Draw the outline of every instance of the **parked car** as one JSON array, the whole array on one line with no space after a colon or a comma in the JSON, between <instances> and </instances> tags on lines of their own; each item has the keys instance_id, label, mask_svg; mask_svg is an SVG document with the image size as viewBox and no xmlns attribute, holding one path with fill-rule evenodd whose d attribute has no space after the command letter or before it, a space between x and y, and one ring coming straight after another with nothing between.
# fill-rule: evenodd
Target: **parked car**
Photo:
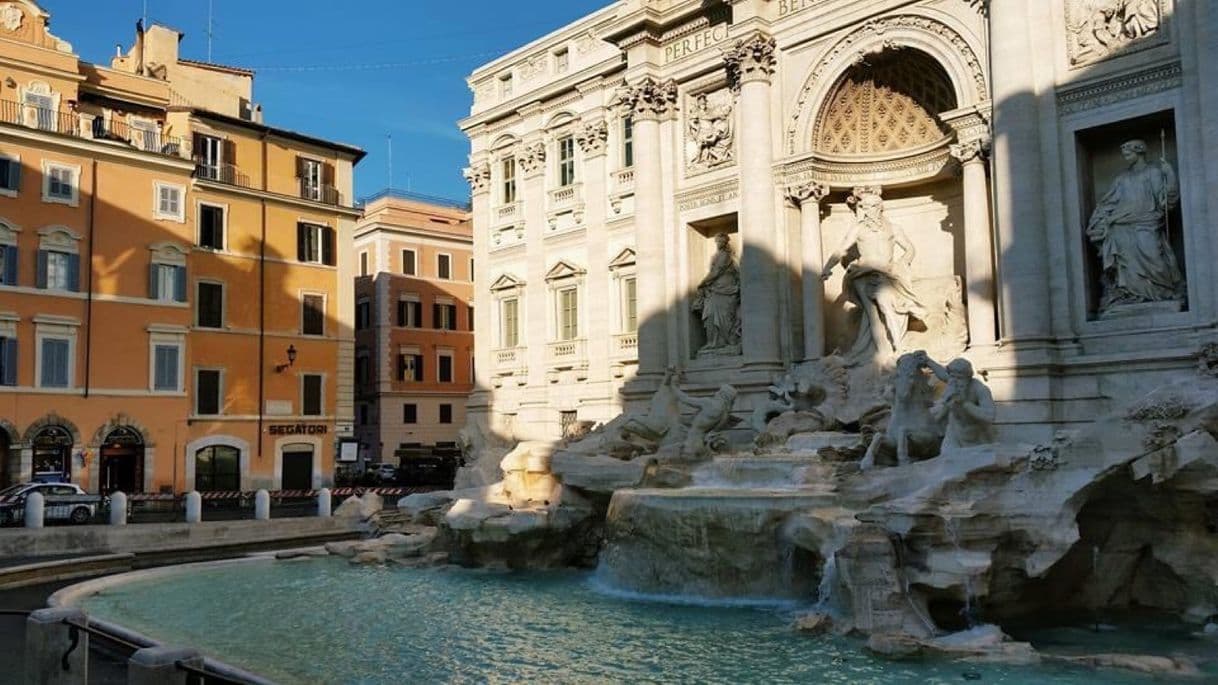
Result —
<instances>
[{"instance_id":1,"label":"parked car","mask_svg":"<svg viewBox=\"0 0 1218 685\"><path fill-rule=\"evenodd\" d=\"M77 485L68 483L27 483L11 486L0 491L0 525L12 525L24 521L25 505L28 495L36 491L44 496L44 521L66 521L75 524L86 524L94 518L103 499L97 495L90 495Z\"/></svg>"},{"instance_id":2,"label":"parked car","mask_svg":"<svg viewBox=\"0 0 1218 685\"><path fill-rule=\"evenodd\" d=\"M373 471L379 483L395 483L398 476L398 471L396 467L391 464L383 463L376 465Z\"/></svg>"}]
</instances>

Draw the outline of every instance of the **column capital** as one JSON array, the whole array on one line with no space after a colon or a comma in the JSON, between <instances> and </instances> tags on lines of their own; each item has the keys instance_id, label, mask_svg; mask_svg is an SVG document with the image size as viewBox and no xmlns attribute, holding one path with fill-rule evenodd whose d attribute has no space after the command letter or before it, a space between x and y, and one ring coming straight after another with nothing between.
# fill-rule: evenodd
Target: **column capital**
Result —
<instances>
[{"instance_id":1,"label":"column capital","mask_svg":"<svg viewBox=\"0 0 1218 685\"><path fill-rule=\"evenodd\" d=\"M752 81L760 81L768 84L775 70L776 60L775 56L776 42L772 36L761 32L755 32L751 36L738 40L732 47L725 50L724 57L730 81L735 86Z\"/></svg>"},{"instance_id":2,"label":"column capital","mask_svg":"<svg viewBox=\"0 0 1218 685\"><path fill-rule=\"evenodd\" d=\"M491 184L491 167L486 161L473 163L463 171L463 175L470 185L472 194L476 195L490 191Z\"/></svg>"},{"instance_id":3,"label":"column capital","mask_svg":"<svg viewBox=\"0 0 1218 685\"><path fill-rule=\"evenodd\" d=\"M594 119L582 123L575 136L577 142L586 157L592 157L604 155L607 149L608 133L608 123L603 119Z\"/></svg>"},{"instance_id":4,"label":"column capital","mask_svg":"<svg viewBox=\"0 0 1218 685\"><path fill-rule=\"evenodd\" d=\"M950 155L962 164L967 164L975 162L983 162L988 155L991 147L991 142L989 136L982 136L970 140L952 144L949 149Z\"/></svg>"},{"instance_id":5,"label":"column capital","mask_svg":"<svg viewBox=\"0 0 1218 685\"><path fill-rule=\"evenodd\" d=\"M802 207L808 204L817 205L828 195L830 189L828 185L814 181L809 181L802 183L790 184L785 187L785 193L786 199L795 205Z\"/></svg>"},{"instance_id":6,"label":"column capital","mask_svg":"<svg viewBox=\"0 0 1218 685\"><path fill-rule=\"evenodd\" d=\"M636 120L660 120L674 114L677 109L677 83L673 80L662 81L650 76L646 76L633 84L627 83L619 88L614 95L612 105L617 108L624 114L629 114Z\"/></svg>"},{"instance_id":7,"label":"column capital","mask_svg":"<svg viewBox=\"0 0 1218 685\"><path fill-rule=\"evenodd\" d=\"M514 156L521 170L526 177L543 172L547 153L545 143L541 141L521 144L515 151Z\"/></svg>"}]
</instances>

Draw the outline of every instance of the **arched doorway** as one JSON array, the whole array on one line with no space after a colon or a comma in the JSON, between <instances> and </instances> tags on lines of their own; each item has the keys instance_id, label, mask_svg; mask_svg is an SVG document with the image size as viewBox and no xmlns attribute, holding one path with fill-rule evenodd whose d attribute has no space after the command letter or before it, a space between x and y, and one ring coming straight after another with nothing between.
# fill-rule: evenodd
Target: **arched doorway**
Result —
<instances>
[{"instance_id":1,"label":"arched doorway","mask_svg":"<svg viewBox=\"0 0 1218 685\"><path fill-rule=\"evenodd\" d=\"M237 491L241 489L240 449L226 445L212 445L197 450L194 455L195 463L194 481L196 490L201 492L218 491Z\"/></svg>"},{"instance_id":2,"label":"arched doorway","mask_svg":"<svg viewBox=\"0 0 1218 685\"><path fill-rule=\"evenodd\" d=\"M313 483L314 446L307 443L295 443L283 446L282 461L282 471L281 490L311 490Z\"/></svg>"},{"instance_id":3,"label":"arched doorway","mask_svg":"<svg viewBox=\"0 0 1218 685\"><path fill-rule=\"evenodd\" d=\"M105 438L100 448L99 467L99 489L102 494L109 494L116 491L127 493L137 493L143 491L144 452L145 448L142 437L138 431L123 425L111 431Z\"/></svg>"},{"instance_id":4,"label":"arched doorway","mask_svg":"<svg viewBox=\"0 0 1218 685\"><path fill-rule=\"evenodd\" d=\"M30 444L32 454L33 480L37 482L71 482L71 455L73 443L72 433L65 427L58 425L47 425L38 430L32 437Z\"/></svg>"}]
</instances>

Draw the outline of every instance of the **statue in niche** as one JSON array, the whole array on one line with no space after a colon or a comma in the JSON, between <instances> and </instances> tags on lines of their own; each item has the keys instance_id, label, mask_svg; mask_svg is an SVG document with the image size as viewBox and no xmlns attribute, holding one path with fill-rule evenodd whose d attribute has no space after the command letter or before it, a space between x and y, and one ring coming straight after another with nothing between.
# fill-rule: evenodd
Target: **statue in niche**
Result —
<instances>
[{"instance_id":1,"label":"statue in niche","mask_svg":"<svg viewBox=\"0 0 1218 685\"><path fill-rule=\"evenodd\" d=\"M947 421L940 451L993 443L992 425L995 417L995 406L991 391L980 381L975 378L972 365L967 359L957 358L944 367L921 352L921 360L925 368L929 368L937 378L946 384L945 390L930 411L936 419Z\"/></svg>"},{"instance_id":2,"label":"statue in niche","mask_svg":"<svg viewBox=\"0 0 1218 685\"><path fill-rule=\"evenodd\" d=\"M1087 237L1098 246L1103 268L1100 310L1105 311L1122 305L1179 300L1183 297L1184 281L1167 234L1167 214L1179 204L1179 193L1175 172L1163 156L1155 164L1147 161L1147 144L1141 140L1133 140L1121 145L1121 153L1130 166L1118 176L1093 213L1086 231Z\"/></svg>"},{"instance_id":3,"label":"statue in niche","mask_svg":"<svg viewBox=\"0 0 1218 685\"><path fill-rule=\"evenodd\" d=\"M706 338L706 342L699 351L698 355L720 356L740 354L741 329L740 314L740 275L727 233L715 235L717 251L711 261L709 272L699 284L692 308L700 314Z\"/></svg>"},{"instance_id":4,"label":"statue in niche","mask_svg":"<svg viewBox=\"0 0 1218 685\"><path fill-rule=\"evenodd\" d=\"M1101 60L1135 42L1157 33L1161 25L1159 0L1074 0L1068 7L1067 29L1072 36L1071 51L1071 64L1080 65Z\"/></svg>"},{"instance_id":5,"label":"statue in niche","mask_svg":"<svg viewBox=\"0 0 1218 685\"><path fill-rule=\"evenodd\" d=\"M874 436L860 464L860 469L865 470L875 467L879 456L890 457L895 453L898 466L908 464L913 456L924 460L937 456L944 436L940 420L934 414L934 388L931 377L926 373L930 360L924 351L903 354L898 358L890 385L891 397L891 411L886 429Z\"/></svg>"},{"instance_id":6,"label":"statue in niche","mask_svg":"<svg viewBox=\"0 0 1218 685\"><path fill-rule=\"evenodd\" d=\"M707 93L698 95L688 120L688 136L696 148L690 163L693 168L709 168L731 161L733 136L732 109L730 105L711 106Z\"/></svg>"},{"instance_id":7,"label":"statue in niche","mask_svg":"<svg viewBox=\"0 0 1218 685\"><path fill-rule=\"evenodd\" d=\"M862 310L858 334L846 358L856 364L866 360L873 351L881 360L890 358L901 349L911 316L924 322L928 315L912 287L909 271L916 254L913 244L902 229L888 221L884 214L881 188L854 188L852 199L855 206L856 220L845 236L840 247L829 259L822 273L822 279L828 280L838 264L847 265L842 289L849 300Z\"/></svg>"}]
</instances>

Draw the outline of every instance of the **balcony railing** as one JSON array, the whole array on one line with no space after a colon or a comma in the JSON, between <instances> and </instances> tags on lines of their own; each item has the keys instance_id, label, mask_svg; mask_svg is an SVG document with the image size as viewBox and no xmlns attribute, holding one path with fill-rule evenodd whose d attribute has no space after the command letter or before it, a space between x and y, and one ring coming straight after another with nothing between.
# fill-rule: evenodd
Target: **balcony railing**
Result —
<instances>
[{"instance_id":1,"label":"balcony railing","mask_svg":"<svg viewBox=\"0 0 1218 685\"><path fill-rule=\"evenodd\" d=\"M634 185L635 169L631 167L617 171L613 173L614 185L614 190L619 192L633 189Z\"/></svg>"},{"instance_id":2,"label":"balcony railing","mask_svg":"<svg viewBox=\"0 0 1218 685\"><path fill-rule=\"evenodd\" d=\"M130 126L126 121L113 119L106 121L102 116L93 117L80 112L40 107L13 101L0 101L0 122L87 140L106 141L125 144L137 149L153 153L181 158L189 158L189 150L181 138L163 135L160 130Z\"/></svg>"},{"instance_id":3,"label":"balcony railing","mask_svg":"<svg viewBox=\"0 0 1218 685\"><path fill-rule=\"evenodd\" d=\"M501 374L506 374L523 369L526 363L526 348L522 347L515 347L511 348L503 348L492 351L495 364L495 370Z\"/></svg>"},{"instance_id":4,"label":"balcony railing","mask_svg":"<svg viewBox=\"0 0 1218 685\"><path fill-rule=\"evenodd\" d=\"M199 179L249 189L253 189L249 176L239 171L235 165L227 164L216 165L205 163L196 163L195 177Z\"/></svg>"},{"instance_id":5,"label":"balcony railing","mask_svg":"<svg viewBox=\"0 0 1218 685\"><path fill-rule=\"evenodd\" d=\"M611 357L615 359L620 360L630 360L637 359L638 351L638 331L626 333L616 334L612 337Z\"/></svg>"},{"instance_id":6,"label":"balcony railing","mask_svg":"<svg viewBox=\"0 0 1218 685\"><path fill-rule=\"evenodd\" d=\"M515 202L513 203L504 205L498 208L495 212L495 214L497 221L507 222L515 219L520 213L520 202Z\"/></svg>"},{"instance_id":7,"label":"balcony railing","mask_svg":"<svg viewBox=\"0 0 1218 685\"><path fill-rule=\"evenodd\" d=\"M332 205L337 205L341 204L341 195L335 186L311 182L306 179L299 179L299 190L301 198L312 201Z\"/></svg>"},{"instance_id":8,"label":"balcony railing","mask_svg":"<svg viewBox=\"0 0 1218 685\"><path fill-rule=\"evenodd\" d=\"M551 209L560 209L574 205L579 194L580 184L564 186L550 191L550 199Z\"/></svg>"},{"instance_id":9,"label":"balcony railing","mask_svg":"<svg viewBox=\"0 0 1218 685\"><path fill-rule=\"evenodd\" d=\"M586 340L582 339L549 342L547 346L548 360L553 365L567 365L576 363L586 358Z\"/></svg>"}]
</instances>

